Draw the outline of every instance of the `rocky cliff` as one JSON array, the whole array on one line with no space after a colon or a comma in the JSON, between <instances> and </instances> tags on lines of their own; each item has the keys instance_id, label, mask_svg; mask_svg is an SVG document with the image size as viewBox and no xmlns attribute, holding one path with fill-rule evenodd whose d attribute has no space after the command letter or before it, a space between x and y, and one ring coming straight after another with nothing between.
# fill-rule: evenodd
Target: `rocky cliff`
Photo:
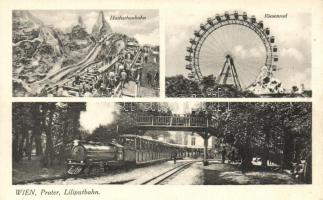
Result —
<instances>
[{"instance_id":1,"label":"rocky cliff","mask_svg":"<svg viewBox=\"0 0 323 200\"><path fill-rule=\"evenodd\" d=\"M103 37L112 33L112 29L111 27L106 20L104 16L104 15L103 11L100 11L97 20L92 29L92 36L98 41Z\"/></svg>"}]
</instances>

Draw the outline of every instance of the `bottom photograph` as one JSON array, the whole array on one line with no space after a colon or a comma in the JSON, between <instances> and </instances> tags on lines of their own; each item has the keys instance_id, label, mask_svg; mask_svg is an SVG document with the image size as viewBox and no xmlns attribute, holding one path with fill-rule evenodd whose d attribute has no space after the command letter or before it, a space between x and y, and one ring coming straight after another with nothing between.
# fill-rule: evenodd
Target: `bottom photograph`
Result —
<instances>
[{"instance_id":1,"label":"bottom photograph","mask_svg":"<svg viewBox=\"0 0 323 200\"><path fill-rule=\"evenodd\" d=\"M312 184L312 102L187 102L181 102L27 102L16 102L12 104L12 184L16 185L27 184L54 185L97 184L163 185L251 185L274 184Z\"/></svg>"}]
</instances>

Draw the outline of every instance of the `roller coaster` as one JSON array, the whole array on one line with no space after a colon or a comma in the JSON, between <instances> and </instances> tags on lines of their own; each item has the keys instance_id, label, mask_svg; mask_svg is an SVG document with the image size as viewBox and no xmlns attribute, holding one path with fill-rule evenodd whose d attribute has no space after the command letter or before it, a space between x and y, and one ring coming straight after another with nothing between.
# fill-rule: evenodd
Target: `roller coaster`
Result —
<instances>
[{"instance_id":1,"label":"roller coaster","mask_svg":"<svg viewBox=\"0 0 323 200\"><path fill-rule=\"evenodd\" d=\"M99 96L103 96L120 97L125 95L130 96L134 96L138 95L137 90L140 88L135 88L135 92L127 95L124 91L128 89L121 86L121 81L119 76L125 65L127 65L127 71L128 83L131 85L135 85L135 87L139 87L141 78L141 66L143 62L143 50L135 40L136 46L130 45L135 42L130 41L125 35L113 33L106 36L96 43L85 57L79 63L67 66L54 73L49 75L42 80L35 83L30 87L41 87L46 90L46 93L55 93L60 87L64 92L64 96L84 96L85 91L81 92L81 90L90 90L94 89L99 90L103 87L99 85L95 89L95 84L99 79L107 84L111 77L108 77L108 74L115 74L112 80L114 84L108 88L108 91L100 93ZM105 49L105 56L106 60L98 59L99 54ZM117 48L117 52L111 52L116 50ZM86 87L90 88L92 89L87 89Z\"/></svg>"}]
</instances>

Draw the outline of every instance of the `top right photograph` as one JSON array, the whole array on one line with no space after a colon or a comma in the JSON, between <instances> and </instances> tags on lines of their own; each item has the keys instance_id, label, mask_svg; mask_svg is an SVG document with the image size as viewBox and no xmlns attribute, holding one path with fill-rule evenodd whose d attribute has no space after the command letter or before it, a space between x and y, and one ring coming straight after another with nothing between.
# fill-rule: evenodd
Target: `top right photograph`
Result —
<instances>
[{"instance_id":1,"label":"top right photograph","mask_svg":"<svg viewBox=\"0 0 323 200\"><path fill-rule=\"evenodd\" d=\"M275 98L312 97L311 78L311 13L269 12L256 12L240 10L235 11L197 10L178 10L168 12L166 16L166 78L165 83L166 97L229 98L245 98L270 97Z\"/></svg>"}]
</instances>

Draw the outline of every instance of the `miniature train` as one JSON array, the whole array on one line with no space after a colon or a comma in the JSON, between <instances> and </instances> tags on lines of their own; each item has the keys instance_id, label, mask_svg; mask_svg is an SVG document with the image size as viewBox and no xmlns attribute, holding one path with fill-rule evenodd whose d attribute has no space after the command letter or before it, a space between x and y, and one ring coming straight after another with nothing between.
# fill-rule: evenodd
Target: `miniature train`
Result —
<instances>
[{"instance_id":1,"label":"miniature train","mask_svg":"<svg viewBox=\"0 0 323 200\"><path fill-rule=\"evenodd\" d=\"M94 142L89 141L87 142L82 142L78 140L75 140L73 146L70 151L70 155L66 162L67 168L67 174L73 175L77 175L83 172L87 168L90 172L93 167L103 167L105 171L113 167L118 167L129 164L133 164L137 165L161 161L165 161L176 158L177 159L182 159L186 156L195 156L200 155L203 150L202 148L194 148L181 145L167 143L141 136L133 135L120 135L118 140L110 143Z\"/></svg>"}]
</instances>

